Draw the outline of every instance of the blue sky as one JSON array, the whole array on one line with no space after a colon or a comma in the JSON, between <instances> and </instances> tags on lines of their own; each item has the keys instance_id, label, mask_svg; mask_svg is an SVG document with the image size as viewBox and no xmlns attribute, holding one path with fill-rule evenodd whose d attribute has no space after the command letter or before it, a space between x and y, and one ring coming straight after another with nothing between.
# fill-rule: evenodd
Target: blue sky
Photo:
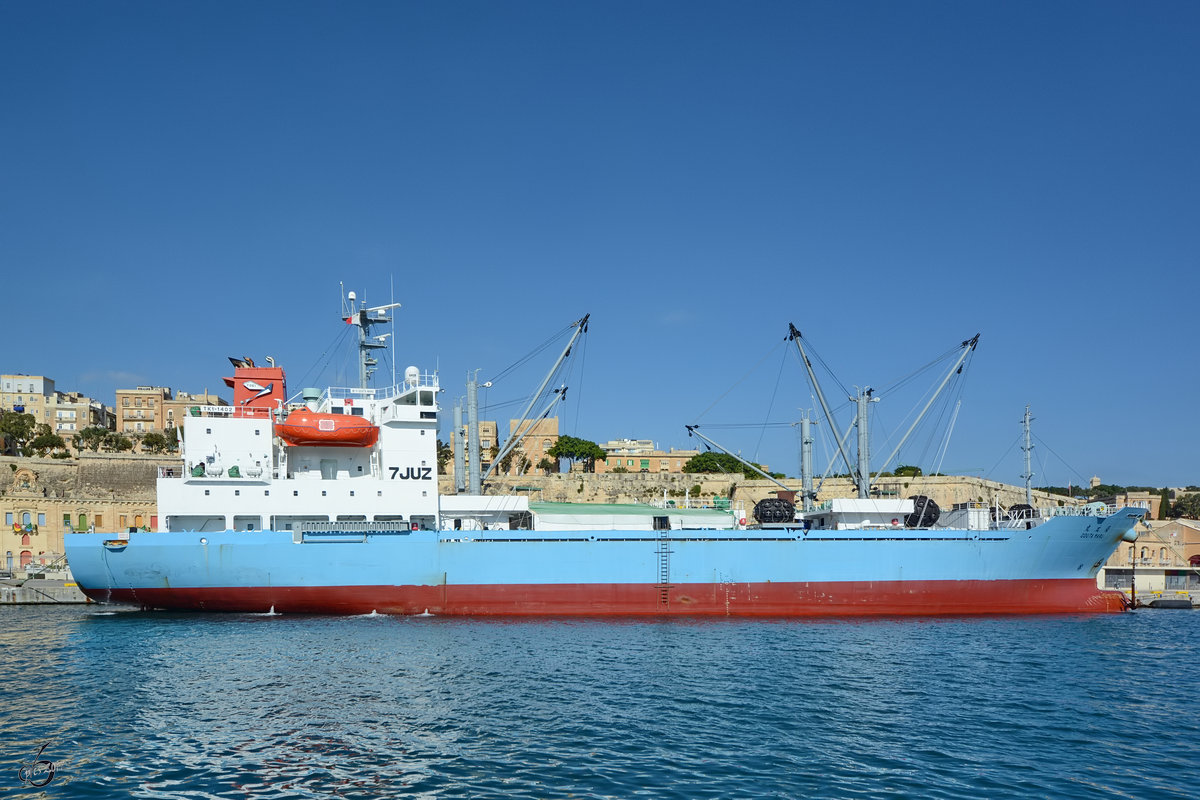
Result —
<instances>
[{"instance_id":1,"label":"blue sky","mask_svg":"<svg viewBox=\"0 0 1200 800\"><path fill-rule=\"evenodd\" d=\"M627 436L688 448L685 424L791 422L812 402L797 361L778 348L793 321L846 385L884 386L977 332L982 334L943 467L1020 482L1019 419L1029 403L1036 419L1035 483L1062 484L1095 474L1115 484L1198 484L1194 312L1200 232L1199 5L1181 2L766 2L440 3L7 2L0 9L0 253L9 321L0 337L0 371L42 374L111 403L114 389L149 383L191 391L219 387L229 355L275 356L297 392L306 376L341 383L324 365L339 334L339 282L380 304L396 292L398 363L440 369L447 411L471 367L493 376L586 311L593 317L562 431L598 441ZM795 475L796 437L785 428L719 430L718 441ZM876 404L877 452L914 402L898 392ZM493 404L529 393L541 376L526 369L487 393ZM918 462L931 439L900 458Z\"/></svg>"}]
</instances>

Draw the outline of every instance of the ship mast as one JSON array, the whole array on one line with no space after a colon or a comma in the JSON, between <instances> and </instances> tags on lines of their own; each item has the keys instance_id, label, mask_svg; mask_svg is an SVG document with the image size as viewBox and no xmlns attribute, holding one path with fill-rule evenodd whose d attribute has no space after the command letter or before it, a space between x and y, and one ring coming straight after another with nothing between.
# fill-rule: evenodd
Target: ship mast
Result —
<instances>
[{"instance_id":1,"label":"ship mast","mask_svg":"<svg viewBox=\"0 0 1200 800\"><path fill-rule=\"evenodd\" d=\"M401 307L397 302L375 307L366 307L365 302L358 303L356 293L351 290L342 297L342 319L348 324L359 327L359 388L368 389L369 381L377 366L377 361L372 354L376 349L387 349L386 338L392 334L372 335L370 330L374 325L391 323L391 317L386 313L391 309Z\"/></svg>"},{"instance_id":2,"label":"ship mast","mask_svg":"<svg viewBox=\"0 0 1200 800\"><path fill-rule=\"evenodd\" d=\"M873 388L865 387L853 397L848 398L856 403L857 410L856 425L858 435L857 456L857 478L858 498L863 499L868 499L870 495L870 464L868 411L870 402L879 402L878 398L873 397Z\"/></svg>"}]
</instances>

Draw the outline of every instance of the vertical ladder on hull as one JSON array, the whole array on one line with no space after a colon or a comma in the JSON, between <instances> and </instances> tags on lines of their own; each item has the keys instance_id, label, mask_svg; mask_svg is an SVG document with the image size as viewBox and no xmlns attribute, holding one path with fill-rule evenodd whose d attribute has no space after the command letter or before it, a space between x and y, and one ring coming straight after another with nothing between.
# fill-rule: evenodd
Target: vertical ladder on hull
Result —
<instances>
[{"instance_id":1,"label":"vertical ladder on hull","mask_svg":"<svg viewBox=\"0 0 1200 800\"><path fill-rule=\"evenodd\" d=\"M670 547L670 532L669 517L657 517L655 521L655 526L658 537L656 553L658 570L658 582L656 586L658 594L658 606L665 611L669 607L670 577L670 555L672 551Z\"/></svg>"}]
</instances>

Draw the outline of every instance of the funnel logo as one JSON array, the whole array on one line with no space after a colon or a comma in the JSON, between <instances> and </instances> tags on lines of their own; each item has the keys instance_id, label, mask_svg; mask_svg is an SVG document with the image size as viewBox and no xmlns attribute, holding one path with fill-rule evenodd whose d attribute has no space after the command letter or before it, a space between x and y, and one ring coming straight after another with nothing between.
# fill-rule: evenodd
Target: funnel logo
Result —
<instances>
[{"instance_id":1,"label":"funnel logo","mask_svg":"<svg viewBox=\"0 0 1200 800\"><path fill-rule=\"evenodd\" d=\"M243 404L250 402L271 393L273 389L273 383L270 383L265 387L256 382L248 379L244 384L246 389L258 392L254 396L243 400Z\"/></svg>"}]
</instances>

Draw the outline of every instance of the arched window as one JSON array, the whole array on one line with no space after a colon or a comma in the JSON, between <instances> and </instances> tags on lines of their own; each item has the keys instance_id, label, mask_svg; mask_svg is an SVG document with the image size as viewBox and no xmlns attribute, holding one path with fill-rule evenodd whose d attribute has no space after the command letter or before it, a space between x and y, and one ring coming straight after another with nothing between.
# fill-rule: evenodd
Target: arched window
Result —
<instances>
[{"instance_id":1,"label":"arched window","mask_svg":"<svg viewBox=\"0 0 1200 800\"><path fill-rule=\"evenodd\" d=\"M22 515L22 524L26 526L31 525L32 521L30 512L24 512Z\"/></svg>"},{"instance_id":2,"label":"arched window","mask_svg":"<svg viewBox=\"0 0 1200 800\"><path fill-rule=\"evenodd\" d=\"M1166 562L1168 557L1167 554L1167 550L1165 547L1161 547L1159 555L1160 561Z\"/></svg>"},{"instance_id":3,"label":"arched window","mask_svg":"<svg viewBox=\"0 0 1200 800\"><path fill-rule=\"evenodd\" d=\"M27 546L31 544L30 534L22 534L21 546Z\"/></svg>"},{"instance_id":4,"label":"arched window","mask_svg":"<svg viewBox=\"0 0 1200 800\"><path fill-rule=\"evenodd\" d=\"M134 523L135 527L141 528L143 525L143 516L140 514L135 515Z\"/></svg>"},{"instance_id":5,"label":"arched window","mask_svg":"<svg viewBox=\"0 0 1200 800\"><path fill-rule=\"evenodd\" d=\"M27 550L23 550L20 554L20 566L23 568L27 567L32 561L32 555L31 551Z\"/></svg>"},{"instance_id":6,"label":"arched window","mask_svg":"<svg viewBox=\"0 0 1200 800\"><path fill-rule=\"evenodd\" d=\"M1143 546L1140 551L1140 558L1144 560L1148 558L1148 548Z\"/></svg>"},{"instance_id":7,"label":"arched window","mask_svg":"<svg viewBox=\"0 0 1200 800\"><path fill-rule=\"evenodd\" d=\"M78 529L82 531L87 529L87 518L85 513L80 513L78 517Z\"/></svg>"},{"instance_id":8,"label":"arched window","mask_svg":"<svg viewBox=\"0 0 1200 800\"><path fill-rule=\"evenodd\" d=\"M1132 544L1129 548L1128 558L1131 563L1135 560L1136 556L1136 549Z\"/></svg>"}]
</instances>

